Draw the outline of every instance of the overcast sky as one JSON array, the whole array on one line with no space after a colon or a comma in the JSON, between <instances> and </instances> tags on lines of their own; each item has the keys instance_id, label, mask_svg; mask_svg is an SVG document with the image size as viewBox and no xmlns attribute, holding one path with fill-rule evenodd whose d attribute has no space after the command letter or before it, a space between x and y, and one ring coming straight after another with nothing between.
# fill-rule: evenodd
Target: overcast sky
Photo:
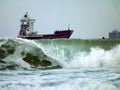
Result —
<instances>
[{"instance_id":1,"label":"overcast sky","mask_svg":"<svg viewBox=\"0 0 120 90\"><path fill-rule=\"evenodd\" d=\"M71 29L75 30L74 31L73 35L70 37L73 38L89 39L96 38L100 38L104 36L107 38L108 37L108 33L112 31L113 29L117 29L120 30L120 0L0 0L0 37L17 37L20 27L20 20L27 11L29 15L32 18L36 19L35 26L34 26L36 31L43 34L49 33L53 33L55 30L62 29L67 29L69 24L70 24Z\"/></svg>"}]
</instances>

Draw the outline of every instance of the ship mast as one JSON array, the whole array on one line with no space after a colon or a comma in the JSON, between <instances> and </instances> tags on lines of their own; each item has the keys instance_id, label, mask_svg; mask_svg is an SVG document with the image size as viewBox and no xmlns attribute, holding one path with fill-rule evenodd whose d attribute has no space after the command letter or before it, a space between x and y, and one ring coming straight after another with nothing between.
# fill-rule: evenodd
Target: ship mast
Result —
<instances>
[{"instance_id":1,"label":"ship mast","mask_svg":"<svg viewBox=\"0 0 120 90\"><path fill-rule=\"evenodd\" d=\"M70 30L70 24L68 24L68 30Z\"/></svg>"},{"instance_id":2,"label":"ship mast","mask_svg":"<svg viewBox=\"0 0 120 90\"><path fill-rule=\"evenodd\" d=\"M29 16L27 12L26 13L21 20L20 19L21 25L19 35L20 36L31 36L35 34L37 33L33 31L34 29L33 25L34 26L35 19L33 19L29 18Z\"/></svg>"}]
</instances>

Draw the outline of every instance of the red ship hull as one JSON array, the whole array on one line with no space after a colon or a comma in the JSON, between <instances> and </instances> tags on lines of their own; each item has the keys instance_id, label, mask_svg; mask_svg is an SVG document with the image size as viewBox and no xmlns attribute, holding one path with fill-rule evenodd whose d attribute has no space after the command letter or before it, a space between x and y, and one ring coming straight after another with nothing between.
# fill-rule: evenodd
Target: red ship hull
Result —
<instances>
[{"instance_id":1,"label":"red ship hull","mask_svg":"<svg viewBox=\"0 0 120 90\"><path fill-rule=\"evenodd\" d=\"M20 38L27 39L59 39L66 38L70 38L71 34L72 36L73 30L64 30L62 31L55 31L55 33L53 34L47 34L41 35L43 34L39 35L40 34L33 36L20 36Z\"/></svg>"}]
</instances>

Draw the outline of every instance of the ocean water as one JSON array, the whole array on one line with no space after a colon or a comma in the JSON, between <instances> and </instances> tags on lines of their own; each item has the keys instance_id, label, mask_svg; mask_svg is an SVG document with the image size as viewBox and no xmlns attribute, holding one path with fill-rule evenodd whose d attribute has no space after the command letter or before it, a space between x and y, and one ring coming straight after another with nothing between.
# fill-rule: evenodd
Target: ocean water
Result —
<instances>
[{"instance_id":1,"label":"ocean water","mask_svg":"<svg viewBox=\"0 0 120 90\"><path fill-rule=\"evenodd\" d=\"M33 90L120 90L120 40L92 40L72 39L68 39L46 40L35 40L15 39L0 39L0 90L27 90L25 89Z\"/></svg>"}]
</instances>

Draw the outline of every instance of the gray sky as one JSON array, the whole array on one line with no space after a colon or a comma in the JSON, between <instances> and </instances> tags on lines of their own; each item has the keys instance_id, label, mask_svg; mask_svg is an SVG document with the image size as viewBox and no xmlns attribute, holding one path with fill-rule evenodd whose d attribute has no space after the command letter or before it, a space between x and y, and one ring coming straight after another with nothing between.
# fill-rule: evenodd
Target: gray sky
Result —
<instances>
[{"instance_id":1,"label":"gray sky","mask_svg":"<svg viewBox=\"0 0 120 90\"><path fill-rule=\"evenodd\" d=\"M103 36L108 37L108 33L112 31L113 29L117 29L120 30L120 0L0 0L0 37L17 37L20 27L20 20L27 11L29 15L32 18L36 19L35 26L35 30L42 34L51 33L58 29L66 29L68 28L68 24L70 24L71 29L75 30L74 31L73 35L70 37L73 38L89 39L96 38L100 38Z\"/></svg>"}]
</instances>

